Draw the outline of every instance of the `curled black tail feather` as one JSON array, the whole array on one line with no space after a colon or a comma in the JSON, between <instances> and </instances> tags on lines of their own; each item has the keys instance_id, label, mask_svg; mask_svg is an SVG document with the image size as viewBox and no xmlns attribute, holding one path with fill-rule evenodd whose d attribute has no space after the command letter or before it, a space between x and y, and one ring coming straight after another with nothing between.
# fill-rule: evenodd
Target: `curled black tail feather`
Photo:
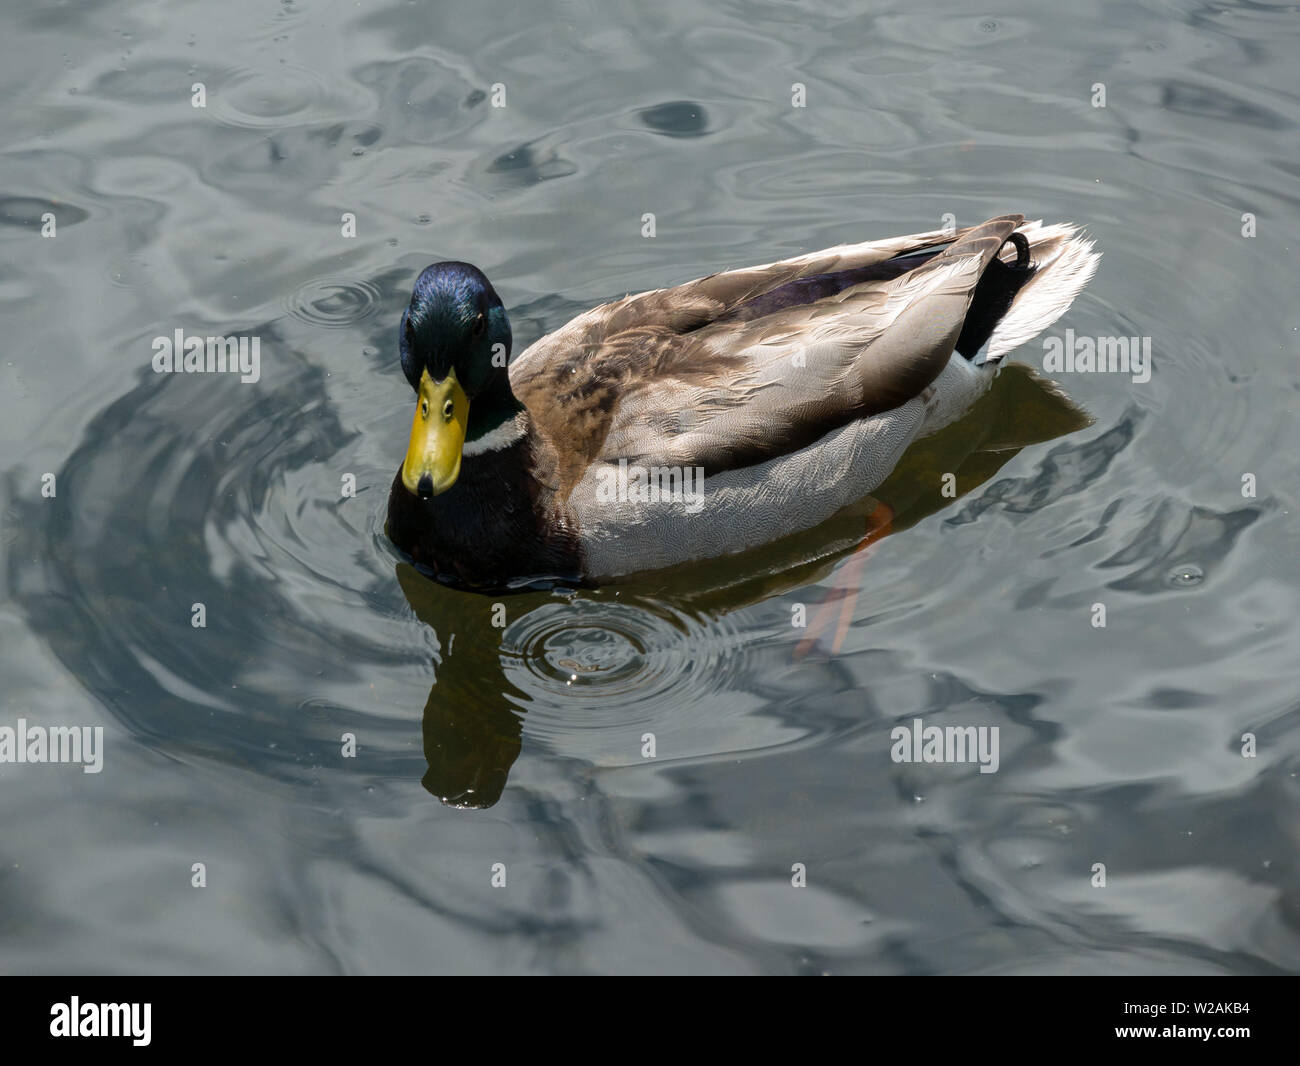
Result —
<instances>
[{"instance_id":1,"label":"curled black tail feather","mask_svg":"<svg viewBox=\"0 0 1300 1066\"><path fill-rule=\"evenodd\" d=\"M1017 293L1037 270L1030 260L1029 242L1022 233L1014 232L1007 239L1016 247L1017 255L1015 263L1009 264L995 256L991 259L975 288L964 322L955 347L964 358L971 360L988 341L994 329L1009 309Z\"/></svg>"}]
</instances>

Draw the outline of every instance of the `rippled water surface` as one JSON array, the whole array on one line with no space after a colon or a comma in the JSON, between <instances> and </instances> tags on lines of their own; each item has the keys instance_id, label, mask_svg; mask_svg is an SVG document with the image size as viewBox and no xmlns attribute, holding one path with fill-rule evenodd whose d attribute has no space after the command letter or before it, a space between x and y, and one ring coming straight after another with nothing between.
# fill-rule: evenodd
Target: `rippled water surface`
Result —
<instances>
[{"instance_id":1,"label":"rippled water surface","mask_svg":"<svg viewBox=\"0 0 1300 1066\"><path fill-rule=\"evenodd\" d=\"M0 315L0 722L104 727L104 769L0 763L0 970L11 972L1275 972L1300 970L1300 540L1296 530L1300 328L1297 288L1300 9L1289 3L1014 4L981 11L961 3L440 3L243 0L222 5L72 2L6 6L0 17ZM873 502L753 555L590 590L559 589L494 599L435 586L404 563L382 533L388 487L405 448L412 398L396 361L397 322L417 272L440 257L482 266L511 310L517 349L601 300L837 243L975 222L1006 211L1084 224L1104 255L1099 274L1054 332L1151 338L1155 372L1144 384L1116 374L1043 374L1037 341L966 420L913 452L878 496L896 511L893 533L859 552ZM153 373L151 343L176 331L259 337L260 379ZM891 729L914 721L999 729L999 769L892 761ZM957 470L957 499L918 491Z\"/></svg>"}]
</instances>

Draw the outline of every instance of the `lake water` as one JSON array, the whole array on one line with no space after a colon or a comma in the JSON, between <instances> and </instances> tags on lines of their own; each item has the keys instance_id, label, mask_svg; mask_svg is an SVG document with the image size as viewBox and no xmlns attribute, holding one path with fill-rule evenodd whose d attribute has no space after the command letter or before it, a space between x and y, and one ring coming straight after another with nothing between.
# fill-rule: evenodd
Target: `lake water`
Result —
<instances>
[{"instance_id":1,"label":"lake water","mask_svg":"<svg viewBox=\"0 0 1300 1066\"><path fill-rule=\"evenodd\" d=\"M102 767L0 763L0 970L11 973L111 972L1265 973L1300 970L1300 536L1296 527L1300 332L1296 260L1300 229L1300 9L1287 3L1004 4L984 12L959 3L545 3L246 0L211 6L69 2L0 13L0 315L0 728L102 727ZM1042 372L1044 347L1030 343L971 417L914 453L878 496L895 510L894 532L858 554L872 501L817 530L746 557L602 588L488 598L435 586L404 564L382 535L388 486L404 452L413 400L396 361L397 322L419 269L438 258L467 258L488 273L511 311L517 348L602 300L839 243L977 222L1007 211L1085 225L1103 255L1099 274L1050 334L1147 339L1152 374ZM259 379L153 373L153 342L179 331L259 338ZM895 761L894 729L923 725L997 730L998 765ZM956 470L956 498L916 492Z\"/></svg>"}]
</instances>

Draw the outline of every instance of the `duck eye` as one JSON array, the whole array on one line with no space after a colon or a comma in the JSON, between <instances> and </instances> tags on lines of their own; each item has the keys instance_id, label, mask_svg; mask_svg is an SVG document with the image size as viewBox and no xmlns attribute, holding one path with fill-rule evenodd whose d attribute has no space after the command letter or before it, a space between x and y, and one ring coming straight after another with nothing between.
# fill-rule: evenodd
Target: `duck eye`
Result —
<instances>
[{"instance_id":1,"label":"duck eye","mask_svg":"<svg viewBox=\"0 0 1300 1066\"><path fill-rule=\"evenodd\" d=\"M472 327L472 331L475 336L479 336L484 333L486 326L486 322L485 315L480 311L475 319Z\"/></svg>"},{"instance_id":2,"label":"duck eye","mask_svg":"<svg viewBox=\"0 0 1300 1066\"><path fill-rule=\"evenodd\" d=\"M454 411L454 404L452 398L447 398L443 407L443 415L445 420L449 421L452 419Z\"/></svg>"},{"instance_id":3,"label":"duck eye","mask_svg":"<svg viewBox=\"0 0 1300 1066\"><path fill-rule=\"evenodd\" d=\"M428 413L428 400L422 400L421 405L421 415L427 419Z\"/></svg>"}]
</instances>

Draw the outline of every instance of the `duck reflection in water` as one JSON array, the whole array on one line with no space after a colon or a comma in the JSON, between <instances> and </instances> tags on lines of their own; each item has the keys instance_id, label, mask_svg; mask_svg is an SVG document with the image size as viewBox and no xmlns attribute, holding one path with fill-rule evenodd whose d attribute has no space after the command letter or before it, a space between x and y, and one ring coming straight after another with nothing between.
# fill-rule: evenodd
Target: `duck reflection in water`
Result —
<instances>
[{"instance_id":1,"label":"duck reflection in water","mask_svg":"<svg viewBox=\"0 0 1300 1066\"><path fill-rule=\"evenodd\" d=\"M821 582L834 572L833 587L810 613L808 629L792 640L792 658L826 658L837 654L853 616L858 591L871 572L862 565L883 536L900 531L941 510L990 479L1024 447L1049 441L1086 427L1092 421L1053 384L1021 364L1005 367L988 393L960 421L913 445L884 484L870 497L846 509L814 529L750 552L626 579L615 588L592 589L573 601L580 611L583 597L603 598L617 593L622 603L669 602L709 618ZM516 622L554 601L554 593L534 590L502 598L439 585L408 563L397 565L396 577L415 615L434 630L440 645L435 679L423 712L423 748L428 767L421 784L448 806L473 809L491 808L500 798L522 749L530 697L509 679L514 657L492 605L503 602ZM599 684L599 669L575 661L572 669Z\"/></svg>"}]
</instances>

